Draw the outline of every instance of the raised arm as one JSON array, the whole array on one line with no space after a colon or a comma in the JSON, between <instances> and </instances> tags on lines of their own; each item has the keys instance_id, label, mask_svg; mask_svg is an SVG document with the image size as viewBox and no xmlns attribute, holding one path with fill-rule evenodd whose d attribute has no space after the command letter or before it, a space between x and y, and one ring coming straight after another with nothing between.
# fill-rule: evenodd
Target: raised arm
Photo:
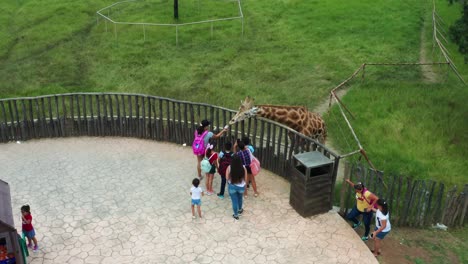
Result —
<instances>
[{"instance_id":1,"label":"raised arm","mask_svg":"<svg viewBox=\"0 0 468 264\"><path fill-rule=\"evenodd\" d=\"M213 139L217 139L223 135L228 129L226 128L222 129L218 134L214 134L212 137Z\"/></svg>"},{"instance_id":2,"label":"raised arm","mask_svg":"<svg viewBox=\"0 0 468 264\"><path fill-rule=\"evenodd\" d=\"M354 187L355 184L351 181L349 180L351 179L346 179L346 182L352 187Z\"/></svg>"}]
</instances>

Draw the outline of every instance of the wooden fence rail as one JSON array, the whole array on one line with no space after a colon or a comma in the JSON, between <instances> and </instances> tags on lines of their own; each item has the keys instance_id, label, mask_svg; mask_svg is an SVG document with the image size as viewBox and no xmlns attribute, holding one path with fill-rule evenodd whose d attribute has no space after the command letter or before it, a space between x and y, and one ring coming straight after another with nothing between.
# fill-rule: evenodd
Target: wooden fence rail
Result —
<instances>
[{"instance_id":1,"label":"wooden fence rail","mask_svg":"<svg viewBox=\"0 0 468 264\"><path fill-rule=\"evenodd\" d=\"M354 182L363 182L367 188L381 198L383 198L388 202L392 225L399 226L421 227L441 223L451 227L458 226L462 226L468 222L467 212L468 204L468 183L460 193L456 186L449 189L442 183L435 182L430 180L413 180L407 177L393 175L391 176L386 176L387 189L382 183L383 173L365 167L359 163L352 164L347 162L345 164L345 175L344 179L349 178ZM343 182L341 191L340 204L340 212L343 216L355 203L355 193L346 182Z\"/></svg>"},{"instance_id":2,"label":"wooden fence rail","mask_svg":"<svg viewBox=\"0 0 468 264\"><path fill-rule=\"evenodd\" d=\"M137 94L111 93L72 93L23 98L0 99L0 142L19 141L44 138L88 136L111 136L132 137L190 145L193 140L195 130L202 119L207 119L211 121L213 130L219 130L227 124L236 111L206 104L175 100L167 98ZM285 126L270 120L261 118L254 118L237 123L231 127L226 136L221 138L218 142L218 148L223 145L226 140L232 141L245 135L250 137L257 149L255 153L261 162L263 167L289 180L287 166L292 160L292 154L316 149L334 161L333 187L335 182L340 157L321 144Z\"/></svg>"}]
</instances>

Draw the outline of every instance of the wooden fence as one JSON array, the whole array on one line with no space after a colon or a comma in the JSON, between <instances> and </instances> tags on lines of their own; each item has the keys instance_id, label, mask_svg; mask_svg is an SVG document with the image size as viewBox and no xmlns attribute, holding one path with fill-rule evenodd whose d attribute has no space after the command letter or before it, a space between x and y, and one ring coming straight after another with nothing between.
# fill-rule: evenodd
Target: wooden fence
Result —
<instances>
[{"instance_id":1,"label":"wooden fence","mask_svg":"<svg viewBox=\"0 0 468 264\"><path fill-rule=\"evenodd\" d=\"M214 131L220 130L231 119L235 112L229 109L205 104L181 101L160 97L136 94L92 93L75 93L23 98L0 99L0 142L23 141L31 139L86 136L112 136L131 137L189 145L193 140L195 130L201 119L210 119ZM410 180L404 177L387 177L387 189L381 182L382 173L367 169L361 165L351 167L347 166L346 171L353 181L364 181L377 195L388 199L394 225L423 226L439 222L451 226L463 225L467 222L468 186L465 186L464 192L457 194L456 188L446 189L444 184L431 181ZM233 125L225 136L218 141L218 147L228 140L232 141L245 135L249 136L256 147L256 155L262 163L262 167L289 180L288 168L291 163L292 154L313 150L319 151L334 161L333 184L334 189L337 170L341 157L319 143L285 126L270 120L261 118L252 118ZM342 213L348 210L354 202L353 191L343 185L340 203Z\"/></svg>"},{"instance_id":2,"label":"wooden fence","mask_svg":"<svg viewBox=\"0 0 468 264\"><path fill-rule=\"evenodd\" d=\"M442 223L449 227L462 226L468 222L467 210L468 208L468 184L464 186L463 192L458 192L457 187L447 188L444 184L429 180L414 180L407 177L393 175L387 175L383 184L383 173L365 167L359 163L352 164L347 162L345 164L345 175L344 180L349 177L354 183L363 182L367 188L381 198L383 198L388 202L392 225L397 226L424 227L438 223ZM355 191L343 180L340 201L340 212L343 216L355 203Z\"/></svg>"},{"instance_id":3,"label":"wooden fence","mask_svg":"<svg viewBox=\"0 0 468 264\"><path fill-rule=\"evenodd\" d=\"M131 137L190 145L193 140L195 130L202 119L207 119L211 121L213 130L219 130L230 121L236 111L206 104L181 101L160 97L137 94L93 93L74 93L23 98L0 99L0 142L23 141L31 139L80 136L112 136ZM334 161L333 187L335 182L340 157L319 143L285 126L270 120L261 118L252 118L233 125L225 136L218 141L218 147L223 145L226 140L232 141L245 135L249 136L256 147L256 155L259 159L263 167L289 180L287 166L291 161L292 154L316 149Z\"/></svg>"}]
</instances>

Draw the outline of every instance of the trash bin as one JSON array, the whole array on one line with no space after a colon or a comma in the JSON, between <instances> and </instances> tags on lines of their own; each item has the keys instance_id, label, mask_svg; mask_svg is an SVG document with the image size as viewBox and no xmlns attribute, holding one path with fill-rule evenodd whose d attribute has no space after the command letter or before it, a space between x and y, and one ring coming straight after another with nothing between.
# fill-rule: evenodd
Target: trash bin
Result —
<instances>
[{"instance_id":1,"label":"trash bin","mask_svg":"<svg viewBox=\"0 0 468 264\"><path fill-rule=\"evenodd\" d=\"M291 178L290 204L301 216L306 217L327 212L332 208L332 188L333 166L333 161L318 151L314 151L297 154L293 156L293 166L290 166L289 170Z\"/></svg>"}]
</instances>

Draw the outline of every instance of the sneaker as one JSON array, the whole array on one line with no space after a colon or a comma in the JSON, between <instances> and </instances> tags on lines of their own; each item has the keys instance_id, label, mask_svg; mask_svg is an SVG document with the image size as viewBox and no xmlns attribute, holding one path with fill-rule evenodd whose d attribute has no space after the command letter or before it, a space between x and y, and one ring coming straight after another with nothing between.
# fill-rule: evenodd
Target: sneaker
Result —
<instances>
[{"instance_id":1,"label":"sneaker","mask_svg":"<svg viewBox=\"0 0 468 264\"><path fill-rule=\"evenodd\" d=\"M224 199L224 195L222 195L218 193L217 195L219 197L217 198Z\"/></svg>"},{"instance_id":2,"label":"sneaker","mask_svg":"<svg viewBox=\"0 0 468 264\"><path fill-rule=\"evenodd\" d=\"M235 220L239 220L239 216L233 215L233 217Z\"/></svg>"},{"instance_id":3,"label":"sneaker","mask_svg":"<svg viewBox=\"0 0 468 264\"><path fill-rule=\"evenodd\" d=\"M196 219L196 216L194 215L192 215L192 219Z\"/></svg>"},{"instance_id":4,"label":"sneaker","mask_svg":"<svg viewBox=\"0 0 468 264\"><path fill-rule=\"evenodd\" d=\"M34 253L35 252L38 250L38 246L36 244L33 249Z\"/></svg>"},{"instance_id":5,"label":"sneaker","mask_svg":"<svg viewBox=\"0 0 468 264\"><path fill-rule=\"evenodd\" d=\"M356 223L358 224L353 224L353 229L354 229L358 228L361 224L361 222Z\"/></svg>"},{"instance_id":6,"label":"sneaker","mask_svg":"<svg viewBox=\"0 0 468 264\"><path fill-rule=\"evenodd\" d=\"M244 210L242 209L241 208L238 212L239 215L243 215L242 214Z\"/></svg>"},{"instance_id":7,"label":"sneaker","mask_svg":"<svg viewBox=\"0 0 468 264\"><path fill-rule=\"evenodd\" d=\"M212 192L207 191L207 195L210 196L214 193Z\"/></svg>"},{"instance_id":8,"label":"sneaker","mask_svg":"<svg viewBox=\"0 0 468 264\"><path fill-rule=\"evenodd\" d=\"M368 241L369 239L369 237L368 236L364 236L360 239L362 239L362 241Z\"/></svg>"},{"instance_id":9,"label":"sneaker","mask_svg":"<svg viewBox=\"0 0 468 264\"><path fill-rule=\"evenodd\" d=\"M29 243L27 246L27 247L32 249L33 247L32 243Z\"/></svg>"}]
</instances>

